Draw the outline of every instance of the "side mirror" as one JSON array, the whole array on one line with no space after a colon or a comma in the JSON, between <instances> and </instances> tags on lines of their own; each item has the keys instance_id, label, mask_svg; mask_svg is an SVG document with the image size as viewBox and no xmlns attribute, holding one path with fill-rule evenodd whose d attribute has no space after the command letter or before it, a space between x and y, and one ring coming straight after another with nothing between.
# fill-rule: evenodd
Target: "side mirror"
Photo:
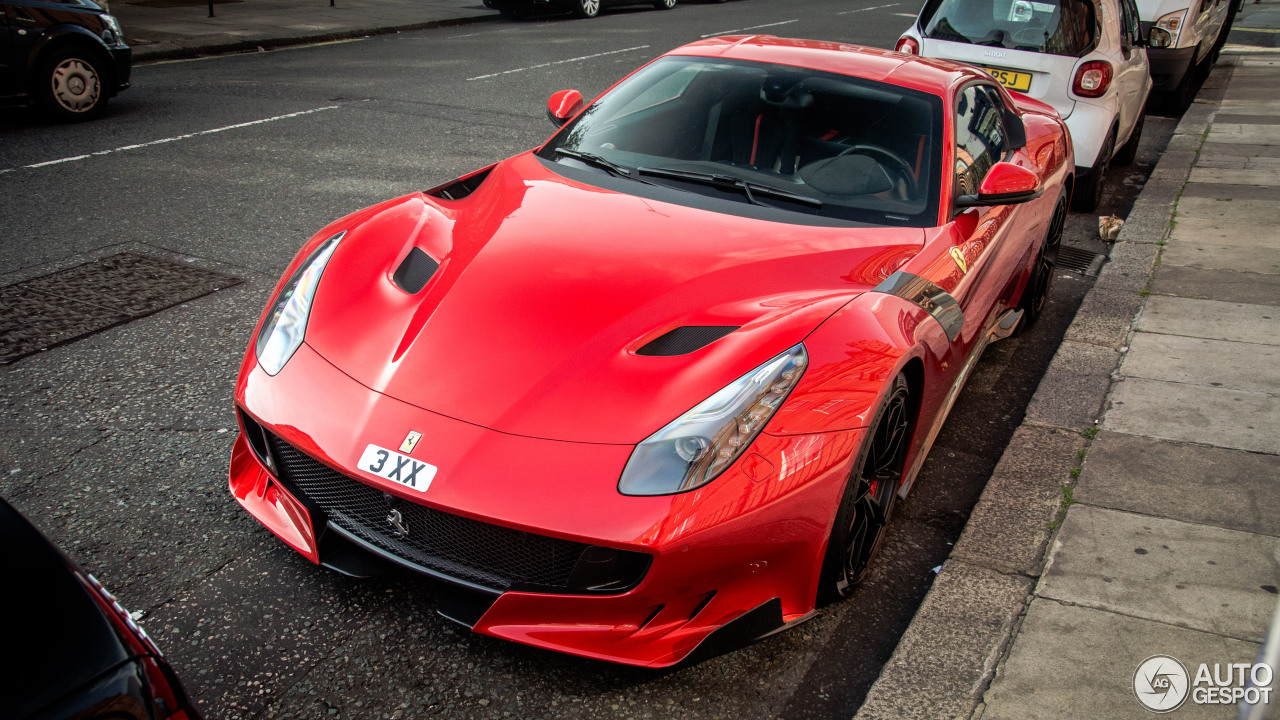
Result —
<instances>
[{"instance_id":1,"label":"side mirror","mask_svg":"<svg viewBox=\"0 0 1280 720\"><path fill-rule=\"evenodd\" d=\"M1147 39L1147 46L1154 48L1163 48L1170 47L1173 43L1173 38L1171 33L1163 28L1159 27L1152 27L1149 32Z\"/></svg>"},{"instance_id":2,"label":"side mirror","mask_svg":"<svg viewBox=\"0 0 1280 720\"><path fill-rule=\"evenodd\" d=\"M548 116L552 123L558 127L563 126L566 122L580 111L583 105L583 97L580 91L569 89L559 91L553 94L548 101L547 110Z\"/></svg>"},{"instance_id":3,"label":"side mirror","mask_svg":"<svg viewBox=\"0 0 1280 720\"><path fill-rule=\"evenodd\" d=\"M1034 171L1006 162L995 163L980 185L977 196L962 196L956 199L956 205L960 207L973 207L1016 204L1026 202L1039 197L1043 190L1040 178Z\"/></svg>"}]
</instances>

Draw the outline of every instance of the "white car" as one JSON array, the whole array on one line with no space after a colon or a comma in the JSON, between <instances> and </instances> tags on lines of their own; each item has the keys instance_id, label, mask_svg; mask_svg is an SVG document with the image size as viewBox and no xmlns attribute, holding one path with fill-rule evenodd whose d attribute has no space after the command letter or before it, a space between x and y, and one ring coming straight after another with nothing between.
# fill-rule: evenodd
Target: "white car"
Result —
<instances>
[{"instance_id":1,"label":"white car","mask_svg":"<svg viewBox=\"0 0 1280 720\"><path fill-rule=\"evenodd\" d=\"M970 63L986 70L1010 90L1019 92L1052 106L1066 122L1071 134L1078 165L1072 203L1079 210L1093 210L1100 201L1103 181L1110 164L1128 165L1135 157L1145 115L1143 110L1152 85L1138 11L1133 0L927 0L914 25L897 41L897 51ZM1169 40L1163 31L1153 31L1161 42Z\"/></svg>"},{"instance_id":2,"label":"white car","mask_svg":"<svg viewBox=\"0 0 1280 720\"><path fill-rule=\"evenodd\" d=\"M1182 111L1194 98L1196 73L1207 71L1216 60L1219 52L1224 44L1239 6L1237 0L1136 0L1143 28L1160 27L1171 35L1169 44L1163 47L1151 46L1148 51L1155 92L1165 95L1175 110Z\"/></svg>"}]
</instances>

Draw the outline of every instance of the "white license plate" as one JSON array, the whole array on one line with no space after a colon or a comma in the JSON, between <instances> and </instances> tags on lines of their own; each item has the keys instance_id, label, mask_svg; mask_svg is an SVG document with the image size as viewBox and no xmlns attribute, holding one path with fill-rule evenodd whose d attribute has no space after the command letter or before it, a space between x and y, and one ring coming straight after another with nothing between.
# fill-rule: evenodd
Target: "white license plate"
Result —
<instances>
[{"instance_id":1,"label":"white license plate","mask_svg":"<svg viewBox=\"0 0 1280 720\"><path fill-rule=\"evenodd\" d=\"M359 460L359 468L365 471L422 493L427 491L437 471L436 467L427 463L415 460L409 456L374 445L369 444Z\"/></svg>"}]
</instances>

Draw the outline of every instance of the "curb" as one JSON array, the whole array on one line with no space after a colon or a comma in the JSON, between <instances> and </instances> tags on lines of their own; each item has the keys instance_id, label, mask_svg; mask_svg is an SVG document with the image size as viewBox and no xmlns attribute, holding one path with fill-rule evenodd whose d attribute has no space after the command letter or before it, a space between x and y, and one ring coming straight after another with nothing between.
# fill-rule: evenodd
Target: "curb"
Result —
<instances>
[{"instance_id":1,"label":"curb","mask_svg":"<svg viewBox=\"0 0 1280 720\"><path fill-rule=\"evenodd\" d=\"M499 20L501 15L492 14L426 21L390 26L351 29L285 37L267 36L230 41L219 40L197 41L185 45L174 42L158 42L132 47L134 64L200 57L257 52L261 49L272 50L281 48L403 32L449 27L455 27Z\"/></svg>"},{"instance_id":2,"label":"curb","mask_svg":"<svg viewBox=\"0 0 1280 720\"><path fill-rule=\"evenodd\" d=\"M1194 104L1184 114L1129 215L1094 286L1089 290L1016 430L945 564L856 715L854 720L960 720L981 717L983 697L1016 636L1036 585L1046 568L1051 543L1072 499L1075 480L1109 398L1115 376L1142 310L1181 195L1218 106L1232 65L1220 62Z\"/></svg>"}]
</instances>

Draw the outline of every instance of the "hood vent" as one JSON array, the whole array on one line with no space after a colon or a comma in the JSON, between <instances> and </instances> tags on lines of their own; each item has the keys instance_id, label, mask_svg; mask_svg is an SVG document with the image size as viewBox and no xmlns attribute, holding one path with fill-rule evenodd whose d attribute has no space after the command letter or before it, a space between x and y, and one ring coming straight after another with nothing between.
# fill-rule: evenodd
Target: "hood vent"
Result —
<instances>
[{"instance_id":1,"label":"hood vent","mask_svg":"<svg viewBox=\"0 0 1280 720\"><path fill-rule=\"evenodd\" d=\"M672 330L647 343L636 351L640 356L677 356L691 353L737 330L741 326L684 326Z\"/></svg>"},{"instance_id":2,"label":"hood vent","mask_svg":"<svg viewBox=\"0 0 1280 720\"><path fill-rule=\"evenodd\" d=\"M415 294L422 290L439 268L439 264L425 252L415 246L393 274L393 282L403 290L411 294Z\"/></svg>"},{"instance_id":3,"label":"hood vent","mask_svg":"<svg viewBox=\"0 0 1280 720\"><path fill-rule=\"evenodd\" d=\"M468 196L483 183L493 169L493 166L424 192L430 196L450 200L459 200Z\"/></svg>"}]
</instances>

